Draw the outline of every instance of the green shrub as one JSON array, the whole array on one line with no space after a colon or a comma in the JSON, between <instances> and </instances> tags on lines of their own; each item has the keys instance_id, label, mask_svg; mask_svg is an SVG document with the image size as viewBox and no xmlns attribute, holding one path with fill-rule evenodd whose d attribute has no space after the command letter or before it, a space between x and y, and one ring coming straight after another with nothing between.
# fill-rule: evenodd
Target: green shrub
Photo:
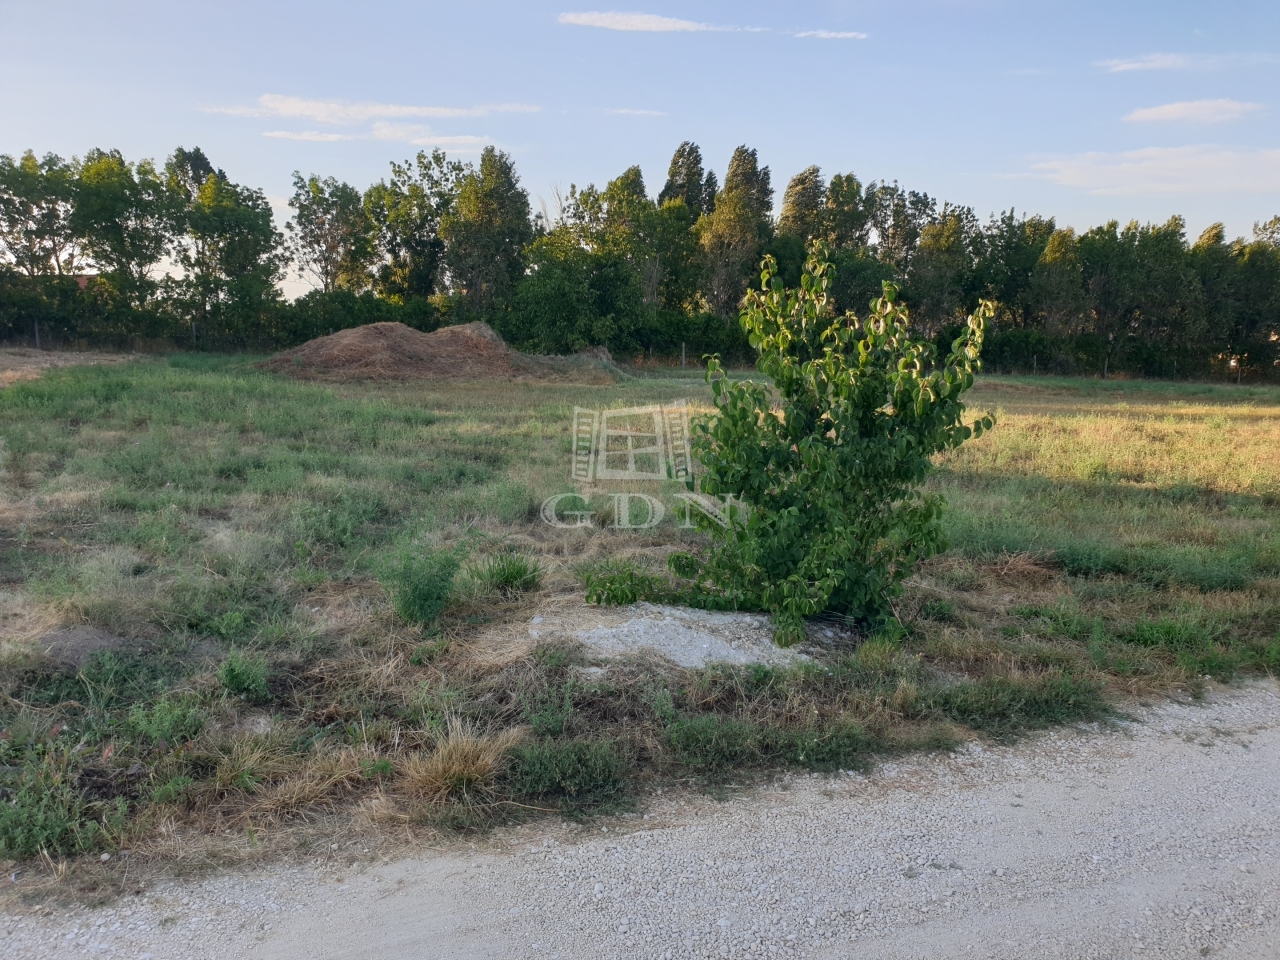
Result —
<instances>
[{"instance_id":1,"label":"green shrub","mask_svg":"<svg viewBox=\"0 0 1280 960\"><path fill-rule=\"evenodd\" d=\"M642 600L661 603L676 599L670 584L665 577L654 575L639 568L632 560L606 561L584 574L587 602L602 605L629 605Z\"/></svg>"},{"instance_id":2,"label":"green shrub","mask_svg":"<svg viewBox=\"0 0 1280 960\"><path fill-rule=\"evenodd\" d=\"M619 801L625 793L624 764L614 744L609 741L549 743L524 745L513 752L507 785L512 795L534 799L554 799L571 807Z\"/></svg>"},{"instance_id":3,"label":"green shrub","mask_svg":"<svg viewBox=\"0 0 1280 960\"><path fill-rule=\"evenodd\" d=\"M0 803L0 855L15 859L36 856L42 849L54 854L85 852L110 843L113 834L122 827L127 815L127 806L122 799L113 802L92 804L71 784L66 762L48 754L40 765L31 765L20 770L5 802Z\"/></svg>"},{"instance_id":4,"label":"green shrub","mask_svg":"<svg viewBox=\"0 0 1280 960\"><path fill-rule=\"evenodd\" d=\"M537 589L541 585L542 572L540 564L537 559L524 554L514 553L506 553L489 557L472 567L471 573L474 578L487 587L505 597L511 597Z\"/></svg>"},{"instance_id":5,"label":"green shrub","mask_svg":"<svg viewBox=\"0 0 1280 960\"><path fill-rule=\"evenodd\" d=\"M562 685L525 699L522 708L523 719L527 722L535 734L542 736L555 737L562 735L568 722L574 711L573 702L574 682L570 680Z\"/></svg>"},{"instance_id":6,"label":"green shrub","mask_svg":"<svg viewBox=\"0 0 1280 960\"><path fill-rule=\"evenodd\" d=\"M268 699L268 666L263 658L233 651L219 670L218 677L223 687L227 692L253 702L258 702Z\"/></svg>"},{"instance_id":7,"label":"green shrub","mask_svg":"<svg viewBox=\"0 0 1280 960\"><path fill-rule=\"evenodd\" d=\"M931 708L947 718L975 729L997 734L1010 734L1022 729L1036 729L1055 724L1101 719L1111 712L1103 699L1100 686L1062 673L1052 672L1033 679L1020 679L998 676L971 683L960 683L932 693L923 700L926 709Z\"/></svg>"},{"instance_id":8,"label":"green shrub","mask_svg":"<svg viewBox=\"0 0 1280 960\"><path fill-rule=\"evenodd\" d=\"M746 506L728 527L709 524L716 543L705 558L673 557L673 570L695 580L708 605L763 609L774 614L777 642L788 645L804 638L802 618L829 610L864 621L889 616L891 599L918 560L940 549L942 499L920 492L935 456L992 427L990 416L966 426L961 395L972 386L990 305L983 303L941 363L931 343L910 339L907 309L896 302L897 289L887 282L869 317L835 316L827 292L833 269L822 244L813 244L798 289L785 290L772 257L765 258L761 290L749 292L741 321L759 355L756 366L773 384L731 379L714 358L707 370L718 414L698 427L695 433L704 493L735 498Z\"/></svg>"},{"instance_id":9,"label":"green shrub","mask_svg":"<svg viewBox=\"0 0 1280 960\"><path fill-rule=\"evenodd\" d=\"M449 604L453 596L454 580L459 568L459 557L452 551L437 550L420 553L405 553L387 577L395 610L400 617L408 623L429 624L436 620Z\"/></svg>"},{"instance_id":10,"label":"green shrub","mask_svg":"<svg viewBox=\"0 0 1280 960\"><path fill-rule=\"evenodd\" d=\"M128 725L134 734L153 742L162 742L173 745L194 739L199 735L208 719L206 713L192 697L166 697L150 705L135 704L128 714ZM265 693L265 675L263 687Z\"/></svg>"},{"instance_id":11,"label":"green shrub","mask_svg":"<svg viewBox=\"0 0 1280 960\"><path fill-rule=\"evenodd\" d=\"M665 732L665 742L682 764L700 771L716 773L735 768L746 768L777 764L801 766L817 769L858 768L866 765L873 742L860 725L847 722L811 727L774 727L743 720L709 714L681 718L670 724Z\"/></svg>"},{"instance_id":12,"label":"green shrub","mask_svg":"<svg viewBox=\"0 0 1280 960\"><path fill-rule=\"evenodd\" d=\"M176 802L182 799L186 792L193 782L191 777L180 775L172 778L153 790L151 797L152 802L159 804Z\"/></svg>"}]
</instances>

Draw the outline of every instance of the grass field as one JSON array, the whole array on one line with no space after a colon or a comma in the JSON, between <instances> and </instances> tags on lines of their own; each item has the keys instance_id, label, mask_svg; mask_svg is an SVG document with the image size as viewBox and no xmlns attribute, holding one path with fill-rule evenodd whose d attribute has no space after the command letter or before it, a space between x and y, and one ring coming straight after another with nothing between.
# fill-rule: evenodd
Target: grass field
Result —
<instances>
[{"instance_id":1,"label":"grass field","mask_svg":"<svg viewBox=\"0 0 1280 960\"><path fill-rule=\"evenodd\" d=\"M567 490L572 410L710 397L694 374L652 372L609 386L498 384L310 386L256 372L245 358L176 356L115 366L58 369L0 390L0 537L0 850L11 859L128 847L162 856L192 842L249 847L306 822L458 830L553 809L575 813L622 808L649 786L679 778L717 783L752 768L856 768L892 751L944 747L973 733L1009 737L1044 725L1105 718L1131 696L1198 692L1206 681L1280 670L1280 393L1267 388L1010 378L980 380L969 405L998 412L996 430L941 461L929 484L947 496L950 551L926 563L898 603L900 625L795 667L681 669L644 658L595 664L583 647L562 638L481 655L469 639L582 596L584 575L607 560L659 571L666 552L699 542L670 524L646 532L550 528L537 518L541 498Z\"/></svg>"}]
</instances>

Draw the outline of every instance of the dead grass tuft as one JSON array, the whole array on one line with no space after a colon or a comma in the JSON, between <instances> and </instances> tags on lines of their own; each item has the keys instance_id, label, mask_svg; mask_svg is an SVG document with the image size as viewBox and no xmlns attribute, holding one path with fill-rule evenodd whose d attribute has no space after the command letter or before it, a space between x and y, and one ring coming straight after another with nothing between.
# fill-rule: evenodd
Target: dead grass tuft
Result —
<instances>
[{"instance_id":1,"label":"dead grass tuft","mask_svg":"<svg viewBox=\"0 0 1280 960\"><path fill-rule=\"evenodd\" d=\"M507 754L526 737L524 728L509 728L497 733L483 734L457 718L450 718L446 734L438 739L434 749L411 756L401 764L401 777L404 788L413 798L432 804L442 804L448 801L474 801L486 798Z\"/></svg>"}]
</instances>

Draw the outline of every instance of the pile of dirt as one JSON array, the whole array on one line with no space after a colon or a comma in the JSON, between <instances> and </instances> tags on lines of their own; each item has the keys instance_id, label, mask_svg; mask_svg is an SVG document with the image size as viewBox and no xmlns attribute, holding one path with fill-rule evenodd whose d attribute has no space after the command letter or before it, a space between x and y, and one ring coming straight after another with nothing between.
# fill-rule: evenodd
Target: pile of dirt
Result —
<instances>
[{"instance_id":1,"label":"pile of dirt","mask_svg":"<svg viewBox=\"0 0 1280 960\"><path fill-rule=\"evenodd\" d=\"M437 380L502 380L523 379L586 382L615 382L616 370L609 361L599 356L561 357L533 357L512 350L488 324L480 322L442 328L428 334L399 323L383 322L343 330L308 342L259 364L263 369L301 379L331 382Z\"/></svg>"}]
</instances>

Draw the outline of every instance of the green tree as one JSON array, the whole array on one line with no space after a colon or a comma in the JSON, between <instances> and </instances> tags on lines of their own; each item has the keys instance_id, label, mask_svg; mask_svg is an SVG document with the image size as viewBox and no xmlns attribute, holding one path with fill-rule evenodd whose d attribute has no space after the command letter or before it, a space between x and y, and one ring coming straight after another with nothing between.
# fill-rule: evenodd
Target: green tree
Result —
<instances>
[{"instance_id":1,"label":"green tree","mask_svg":"<svg viewBox=\"0 0 1280 960\"><path fill-rule=\"evenodd\" d=\"M508 300L516 282L523 272L522 250L533 237L528 193L521 187L511 157L491 147L485 147L478 169L469 166L460 179L457 198L452 209L441 218L440 235L445 243L445 258L451 286L465 295L470 309L480 315L487 315Z\"/></svg>"},{"instance_id":2,"label":"green tree","mask_svg":"<svg viewBox=\"0 0 1280 960\"><path fill-rule=\"evenodd\" d=\"M325 294L339 288L359 292L370 285L369 267L375 262L377 253L372 222L365 211L363 198L359 190L332 177L322 179L315 175L305 178L296 170L293 175L294 193L289 202L295 214L286 226L289 236L289 251L297 265L299 278L315 280Z\"/></svg>"},{"instance_id":3,"label":"green tree","mask_svg":"<svg viewBox=\"0 0 1280 960\"><path fill-rule=\"evenodd\" d=\"M751 265L757 261L762 245L758 220L747 191L726 189L719 194L714 211L701 217L697 223L696 230L704 261L702 292L707 308L720 317L728 318L736 313L746 289Z\"/></svg>"},{"instance_id":4,"label":"green tree","mask_svg":"<svg viewBox=\"0 0 1280 960\"><path fill-rule=\"evenodd\" d=\"M827 188L818 166L810 166L793 177L789 182L784 195L782 210L778 224L778 232L783 235L795 237L806 242L810 239L824 237L826 233L824 217Z\"/></svg>"},{"instance_id":5,"label":"green tree","mask_svg":"<svg viewBox=\"0 0 1280 960\"><path fill-rule=\"evenodd\" d=\"M658 204L681 200L694 219L713 208L716 189L714 174L709 172L704 175L702 156L698 145L686 140L677 147L669 166L667 180L658 197Z\"/></svg>"},{"instance_id":6,"label":"green tree","mask_svg":"<svg viewBox=\"0 0 1280 960\"><path fill-rule=\"evenodd\" d=\"M874 192L864 192L862 184L854 174L835 174L828 185L824 206L824 220L823 235L829 245L836 251L862 248L868 246L873 218Z\"/></svg>"},{"instance_id":7,"label":"green tree","mask_svg":"<svg viewBox=\"0 0 1280 960\"><path fill-rule=\"evenodd\" d=\"M924 226L936 218L936 202L925 193L904 190L895 184L872 184L866 191L866 202L870 211L869 220L875 235L876 254L887 263L891 264L899 277L906 277Z\"/></svg>"},{"instance_id":8,"label":"green tree","mask_svg":"<svg viewBox=\"0 0 1280 960\"><path fill-rule=\"evenodd\" d=\"M1034 324L1034 307L1031 296L1032 277L1055 229L1055 221L1035 216L1020 219L1012 209L997 217L993 216L974 244L975 256L976 286L997 303L997 323L1014 328L1023 328Z\"/></svg>"},{"instance_id":9,"label":"green tree","mask_svg":"<svg viewBox=\"0 0 1280 960\"><path fill-rule=\"evenodd\" d=\"M374 288L382 296L400 300L410 297L427 297L436 291L443 260L444 243L439 235L440 221L453 207L464 168L460 162L448 160L444 152L436 148L430 155L421 150L414 161L391 164L391 177L370 187L364 198L365 211L373 226L380 259L374 272Z\"/></svg>"},{"instance_id":10,"label":"green tree","mask_svg":"<svg viewBox=\"0 0 1280 960\"><path fill-rule=\"evenodd\" d=\"M279 303L278 284L287 260L282 250L283 238L275 227L271 207L263 192L231 183L222 171L214 169L199 149L190 152L179 148L166 166L171 191L184 199L182 218L184 233L176 248L176 258L184 274L167 285L171 295L189 321L193 344L199 331L212 342L255 342L265 337L268 312Z\"/></svg>"},{"instance_id":11,"label":"green tree","mask_svg":"<svg viewBox=\"0 0 1280 960\"><path fill-rule=\"evenodd\" d=\"M1081 332L1085 321L1086 303L1083 274L1075 232L1070 228L1053 231L1032 271L1027 292L1027 301L1037 324L1051 337L1064 337Z\"/></svg>"},{"instance_id":12,"label":"green tree","mask_svg":"<svg viewBox=\"0 0 1280 960\"><path fill-rule=\"evenodd\" d=\"M87 255L119 292L134 306L143 306L150 300L158 285L152 273L157 264L171 252L181 217L181 199L173 194L150 160L128 163L119 152L94 149L85 156L75 188L71 221Z\"/></svg>"},{"instance_id":13,"label":"green tree","mask_svg":"<svg viewBox=\"0 0 1280 960\"><path fill-rule=\"evenodd\" d=\"M915 320L918 329L930 337L959 321L976 305L975 269L981 237L972 209L951 206L947 204L936 218L922 227L915 252L910 261L906 291L915 306Z\"/></svg>"},{"instance_id":14,"label":"green tree","mask_svg":"<svg viewBox=\"0 0 1280 960\"><path fill-rule=\"evenodd\" d=\"M77 161L68 162L51 153L38 161L33 151L28 151L16 162L8 155L0 156L0 250L18 270L30 277L71 274L75 272L79 246L72 219L75 188L79 173Z\"/></svg>"},{"instance_id":15,"label":"green tree","mask_svg":"<svg viewBox=\"0 0 1280 960\"><path fill-rule=\"evenodd\" d=\"M759 291L749 293L741 319L767 381L730 380L715 361L708 368L717 414L699 428L698 453L704 467L703 492L731 497L742 505L727 528L714 527L714 546L704 558L673 557L672 568L694 581L708 606L764 609L774 614L777 642L787 645L803 638L803 619L829 610L863 622L890 614L892 598L917 561L940 548L942 499L921 492L934 455L988 429L989 417L965 425L962 395L973 384L989 305L976 312L946 358L936 358L933 345L910 339L908 315L890 283L867 318L834 315L827 292L831 271L824 245L814 243L798 289L784 289L767 257Z\"/></svg>"},{"instance_id":16,"label":"green tree","mask_svg":"<svg viewBox=\"0 0 1280 960\"><path fill-rule=\"evenodd\" d=\"M771 185L771 173L768 166L760 167L756 150L742 145L734 149L726 172L723 193L734 193L740 195L753 216L761 240L767 240L772 234L771 215L774 191Z\"/></svg>"}]
</instances>

